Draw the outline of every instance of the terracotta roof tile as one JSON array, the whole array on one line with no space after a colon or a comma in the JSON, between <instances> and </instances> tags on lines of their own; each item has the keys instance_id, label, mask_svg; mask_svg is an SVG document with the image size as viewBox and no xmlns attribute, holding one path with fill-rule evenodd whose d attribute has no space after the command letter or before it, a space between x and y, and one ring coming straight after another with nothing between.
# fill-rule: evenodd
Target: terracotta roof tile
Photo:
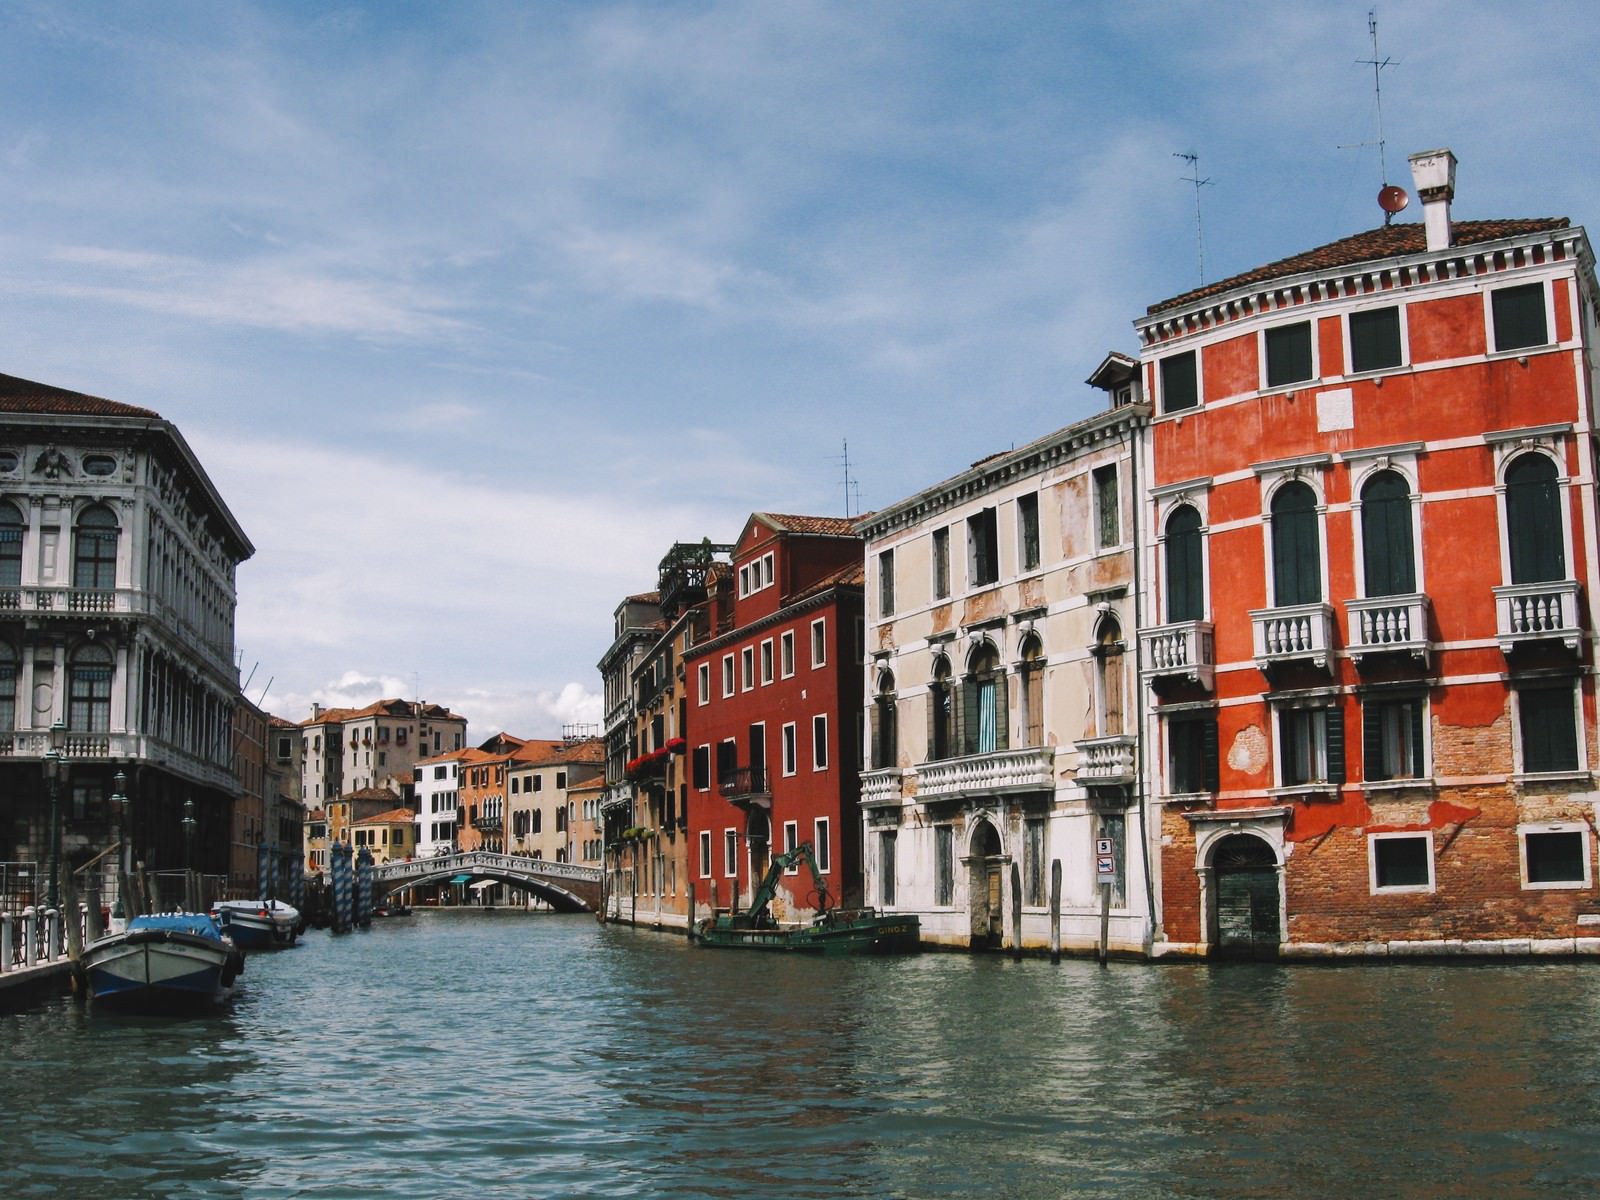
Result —
<instances>
[{"instance_id":1,"label":"terracotta roof tile","mask_svg":"<svg viewBox=\"0 0 1600 1200\"><path fill-rule=\"evenodd\" d=\"M850 586L861 588L865 586L865 564L859 560L847 564L831 573L809 588L789 598L788 603L796 603L838 586Z\"/></svg>"},{"instance_id":2,"label":"terracotta roof tile","mask_svg":"<svg viewBox=\"0 0 1600 1200\"><path fill-rule=\"evenodd\" d=\"M410 823L416 818L413 810L401 807L361 819L351 821L350 825L365 824L396 823Z\"/></svg>"},{"instance_id":3,"label":"terracotta roof tile","mask_svg":"<svg viewBox=\"0 0 1600 1200\"><path fill-rule=\"evenodd\" d=\"M0 373L0 412L92 416L112 416L161 419L159 414L154 411Z\"/></svg>"},{"instance_id":4,"label":"terracotta roof tile","mask_svg":"<svg viewBox=\"0 0 1600 1200\"><path fill-rule=\"evenodd\" d=\"M760 512L753 514L766 523L782 531L799 533L854 537L854 518L814 516Z\"/></svg>"},{"instance_id":5,"label":"terracotta roof tile","mask_svg":"<svg viewBox=\"0 0 1600 1200\"><path fill-rule=\"evenodd\" d=\"M1285 258L1151 305L1147 312L1152 315L1243 287L1301 274L1425 252L1425 226L1420 223L1405 223L1379 227ZM1527 234L1563 229L1570 225L1569 218L1550 217L1452 222L1453 246L1464 246Z\"/></svg>"}]
</instances>

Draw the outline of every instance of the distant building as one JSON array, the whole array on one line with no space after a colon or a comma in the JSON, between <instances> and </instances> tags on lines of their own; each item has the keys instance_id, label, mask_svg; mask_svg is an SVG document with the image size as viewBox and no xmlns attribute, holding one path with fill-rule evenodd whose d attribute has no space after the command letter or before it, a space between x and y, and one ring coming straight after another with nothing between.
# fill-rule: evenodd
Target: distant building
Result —
<instances>
[{"instance_id":1,"label":"distant building","mask_svg":"<svg viewBox=\"0 0 1600 1200\"><path fill-rule=\"evenodd\" d=\"M403 861L412 857L414 846L415 814L412 810L401 807L353 821L350 827L352 844L358 854L364 846L371 853L375 865L393 861Z\"/></svg>"},{"instance_id":2,"label":"distant building","mask_svg":"<svg viewBox=\"0 0 1600 1200\"><path fill-rule=\"evenodd\" d=\"M194 867L222 884L233 872L235 780L234 724L239 688L234 653L236 570L254 549L179 430L153 411L8 376L0 376L0 681L0 861L7 864L3 904L44 903L52 861L59 861L58 877L121 845L152 873ZM53 804L44 765L58 760L61 764ZM114 803L120 773L127 808ZM185 834L185 804L193 801L193 823ZM101 858L113 879L117 855Z\"/></svg>"},{"instance_id":3,"label":"distant building","mask_svg":"<svg viewBox=\"0 0 1600 1200\"><path fill-rule=\"evenodd\" d=\"M604 743L596 736L567 741L530 741L519 748L508 767L509 853L555 862L575 862L574 828L577 811L572 789L604 775Z\"/></svg>"},{"instance_id":4,"label":"distant building","mask_svg":"<svg viewBox=\"0 0 1600 1200\"><path fill-rule=\"evenodd\" d=\"M628 596L613 612L613 640L598 665L602 677L604 696L605 789L600 800L602 838L607 849L607 899L614 904L621 896L633 897L635 884L632 842L639 824L635 818L636 789L626 767L636 754L634 671L658 636L663 624L658 591Z\"/></svg>"},{"instance_id":5,"label":"distant building","mask_svg":"<svg viewBox=\"0 0 1600 1200\"><path fill-rule=\"evenodd\" d=\"M418 824L415 853L417 857L428 857L451 853L456 847L457 822L460 805L460 776L462 751L456 750L418 760L413 769L413 794Z\"/></svg>"},{"instance_id":6,"label":"distant building","mask_svg":"<svg viewBox=\"0 0 1600 1200\"><path fill-rule=\"evenodd\" d=\"M441 706L400 699L384 699L356 709L313 706L312 716L301 723L302 799L308 805L320 805L329 798L375 786L390 786L404 797L412 783L414 764L420 759L465 746L467 720Z\"/></svg>"},{"instance_id":7,"label":"distant building","mask_svg":"<svg viewBox=\"0 0 1600 1200\"><path fill-rule=\"evenodd\" d=\"M605 789L604 774L597 774L593 779L568 785L568 798L575 812L572 824L571 839L574 857L572 861L584 866L603 868L604 858L603 830L599 813L601 798Z\"/></svg>"},{"instance_id":8,"label":"distant building","mask_svg":"<svg viewBox=\"0 0 1600 1200\"><path fill-rule=\"evenodd\" d=\"M233 814L228 891L234 897L259 898L262 882L258 878L260 848L270 840L275 846L277 829L268 827L268 716L242 696L237 700L234 718L234 773L239 784ZM291 862L298 857L298 843L291 845Z\"/></svg>"}]
</instances>

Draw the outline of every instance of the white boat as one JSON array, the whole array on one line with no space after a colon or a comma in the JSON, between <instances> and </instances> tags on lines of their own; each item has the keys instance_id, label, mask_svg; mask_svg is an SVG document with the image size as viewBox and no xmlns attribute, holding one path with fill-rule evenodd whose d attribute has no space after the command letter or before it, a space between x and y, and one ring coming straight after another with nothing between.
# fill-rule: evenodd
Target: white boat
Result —
<instances>
[{"instance_id":1,"label":"white boat","mask_svg":"<svg viewBox=\"0 0 1600 1200\"><path fill-rule=\"evenodd\" d=\"M213 905L212 914L222 930L242 950L274 949L293 945L303 925L298 910L284 902L273 900L224 900Z\"/></svg>"},{"instance_id":2,"label":"white boat","mask_svg":"<svg viewBox=\"0 0 1600 1200\"><path fill-rule=\"evenodd\" d=\"M98 939L85 948L78 963L79 979L96 1005L162 1011L202 1009L227 998L244 963L239 949L206 913L173 913L133 917L122 931Z\"/></svg>"}]
</instances>

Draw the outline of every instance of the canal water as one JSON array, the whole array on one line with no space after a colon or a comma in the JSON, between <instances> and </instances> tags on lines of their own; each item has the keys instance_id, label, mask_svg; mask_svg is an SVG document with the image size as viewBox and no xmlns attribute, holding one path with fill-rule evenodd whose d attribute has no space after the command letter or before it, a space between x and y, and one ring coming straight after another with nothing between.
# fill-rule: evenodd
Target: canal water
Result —
<instances>
[{"instance_id":1,"label":"canal water","mask_svg":"<svg viewBox=\"0 0 1600 1200\"><path fill-rule=\"evenodd\" d=\"M1028 1197L1583 1196L1600 1192L1600 968L1579 964L1309 967L1096 965L929 954L907 959L818 961L689 949L680 938L597 925L590 917L430 911L339 938L314 931L298 949L251 959L230 1012L191 1020L114 1017L61 1004L2 1018L0 1195L134 1197Z\"/></svg>"}]
</instances>

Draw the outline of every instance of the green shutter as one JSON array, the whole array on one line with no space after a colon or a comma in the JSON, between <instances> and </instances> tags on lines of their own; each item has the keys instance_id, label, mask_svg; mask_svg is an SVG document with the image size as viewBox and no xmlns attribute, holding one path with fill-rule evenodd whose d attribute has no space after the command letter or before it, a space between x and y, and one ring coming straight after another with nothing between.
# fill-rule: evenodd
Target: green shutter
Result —
<instances>
[{"instance_id":1,"label":"green shutter","mask_svg":"<svg viewBox=\"0 0 1600 1200\"><path fill-rule=\"evenodd\" d=\"M1374 476L1362 491L1362 525L1366 591L1367 596L1383 596L1409 594L1416 591L1409 486L1399 473L1384 471Z\"/></svg>"},{"instance_id":2,"label":"green shutter","mask_svg":"<svg viewBox=\"0 0 1600 1200\"><path fill-rule=\"evenodd\" d=\"M1491 293L1495 346L1497 352L1547 344L1549 340L1546 321L1545 302L1545 288L1541 282L1496 290Z\"/></svg>"},{"instance_id":3,"label":"green shutter","mask_svg":"<svg viewBox=\"0 0 1600 1200\"><path fill-rule=\"evenodd\" d=\"M1343 784L1346 779L1345 746L1345 722L1342 704L1337 704L1326 712L1325 723L1326 735L1327 775L1328 783Z\"/></svg>"},{"instance_id":4,"label":"green shutter","mask_svg":"<svg viewBox=\"0 0 1600 1200\"><path fill-rule=\"evenodd\" d=\"M1161 412L1169 413L1197 407L1199 402L1196 355L1194 351L1188 351L1161 359L1159 371L1161 387Z\"/></svg>"},{"instance_id":5,"label":"green shutter","mask_svg":"<svg viewBox=\"0 0 1600 1200\"><path fill-rule=\"evenodd\" d=\"M1398 308L1391 307L1352 314L1349 319L1351 359L1350 372L1359 373L1401 366L1402 352L1399 313Z\"/></svg>"},{"instance_id":6,"label":"green shutter","mask_svg":"<svg viewBox=\"0 0 1600 1200\"><path fill-rule=\"evenodd\" d=\"M1319 544L1315 495L1308 485L1297 481L1286 484L1278 490L1272 501L1272 541L1274 568L1274 606L1279 607L1313 603L1322 599Z\"/></svg>"},{"instance_id":7,"label":"green shutter","mask_svg":"<svg viewBox=\"0 0 1600 1200\"><path fill-rule=\"evenodd\" d=\"M1276 387L1309 380L1313 377L1311 330L1310 322L1302 322L1267 330L1265 337L1267 364L1267 387Z\"/></svg>"},{"instance_id":8,"label":"green shutter","mask_svg":"<svg viewBox=\"0 0 1600 1200\"><path fill-rule=\"evenodd\" d=\"M1197 723L1199 727L1205 790L1214 793L1220 789L1220 768L1218 738L1218 718L1213 714L1203 718Z\"/></svg>"},{"instance_id":9,"label":"green shutter","mask_svg":"<svg viewBox=\"0 0 1600 1200\"><path fill-rule=\"evenodd\" d=\"M959 706L957 710L957 717L959 724L957 742L960 748L959 753L964 756L976 753L979 730L978 707L978 688L975 682L969 679L963 682L959 689Z\"/></svg>"},{"instance_id":10,"label":"green shutter","mask_svg":"<svg viewBox=\"0 0 1600 1200\"><path fill-rule=\"evenodd\" d=\"M1383 704L1368 699L1362 706L1362 777L1369 781L1381 781L1391 778L1383 764L1382 715Z\"/></svg>"},{"instance_id":11,"label":"green shutter","mask_svg":"<svg viewBox=\"0 0 1600 1200\"><path fill-rule=\"evenodd\" d=\"M1010 711L1008 700L1008 676L1003 672L997 672L994 679L995 693L995 749L999 751L1009 749L1009 739Z\"/></svg>"},{"instance_id":12,"label":"green shutter","mask_svg":"<svg viewBox=\"0 0 1600 1200\"><path fill-rule=\"evenodd\" d=\"M1203 618L1204 606L1201 552L1200 517L1197 509L1184 504L1172 513L1165 528L1167 622L1197 621Z\"/></svg>"},{"instance_id":13,"label":"green shutter","mask_svg":"<svg viewBox=\"0 0 1600 1200\"><path fill-rule=\"evenodd\" d=\"M881 703L874 703L869 710L870 734L870 769L879 769L888 765L885 758L882 740Z\"/></svg>"},{"instance_id":14,"label":"green shutter","mask_svg":"<svg viewBox=\"0 0 1600 1200\"><path fill-rule=\"evenodd\" d=\"M1559 487L1555 463L1542 454L1526 453L1515 460L1506 471L1506 509L1512 583L1547 582L1566 578Z\"/></svg>"},{"instance_id":15,"label":"green shutter","mask_svg":"<svg viewBox=\"0 0 1600 1200\"><path fill-rule=\"evenodd\" d=\"M1421 697L1408 702L1412 737L1412 777L1419 779L1423 778L1425 769L1424 739L1425 735L1424 715L1425 705Z\"/></svg>"}]
</instances>

